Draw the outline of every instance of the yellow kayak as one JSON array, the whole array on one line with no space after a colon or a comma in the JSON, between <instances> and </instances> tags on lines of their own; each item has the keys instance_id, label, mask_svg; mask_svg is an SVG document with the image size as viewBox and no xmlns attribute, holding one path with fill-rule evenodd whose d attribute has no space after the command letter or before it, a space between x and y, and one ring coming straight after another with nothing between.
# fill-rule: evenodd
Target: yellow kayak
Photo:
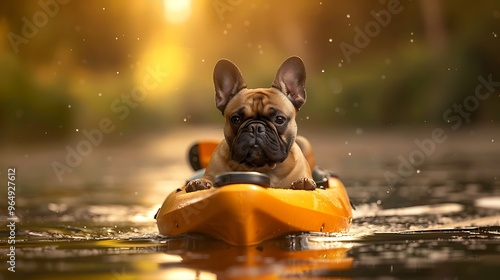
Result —
<instances>
[{"instance_id":1,"label":"yellow kayak","mask_svg":"<svg viewBox=\"0 0 500 280\"><path fill-rule=\"evenodd\" d=\"M304 232L335 233L348 232L352 217L352 211L348 196L344 187L340 180L335 177L329 177L327 187L317 189L313 191L301 190L277 189L268 187L263 181L255 180L231 180L231 175L228 180L222 180L219 187L187 193L182 187L168 196L156 215L157 223L160 234L171 236L194 233L210 236L233 245L254 245L263 241L288 234Z\"/></svg>"}]
</instances>

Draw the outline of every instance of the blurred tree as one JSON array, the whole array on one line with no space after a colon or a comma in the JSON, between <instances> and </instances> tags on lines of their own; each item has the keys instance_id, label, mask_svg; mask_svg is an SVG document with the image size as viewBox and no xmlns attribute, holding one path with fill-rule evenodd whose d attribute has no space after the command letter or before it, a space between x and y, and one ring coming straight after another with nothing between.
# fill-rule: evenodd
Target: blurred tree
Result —
<instances>
[{"instance_id":1,"label":"blurred tree","mask_svg":"<svg viewBox=\"0 0 500 280\"><path fill-rule=\"evenodd\" d=\"M110 104L142 83L149 66L163 65L167 74L161 86L150 92L146 100L125 120L116 123L117 133L159 129L185 124L220 121L220 115L213 105L212 70L218 58L229 58L239 65L250 87L269 86L280 63L290 55L300 55L307 66L309 100L300 113L301 118L317 125L406 125L427 122L441 123L443 113L455 103L474 93L478 75L492 74L495 80L500 80L499 3L492 1L460 2L449 0L400 1L396 0L366 2L281 0L203 1L174 0L84 1L43 0L39 1L4 1L0 3L0 66L3 74L0 78L0 130L11 139L40 140L58 139L79 127L95 127L100 118L114 116ZM489 98L472 114L476 123L499 119L499 99ZM342 45L349 44L358 49L348 59ZM184 19L175 21L175 7L183 7ZM25 37L27 43L12 44L12 34ZM367 36L364 45L355 45L361 31ZM31 35L25 36L27 21L36 26Z\"/></svg>"}]
</instances>

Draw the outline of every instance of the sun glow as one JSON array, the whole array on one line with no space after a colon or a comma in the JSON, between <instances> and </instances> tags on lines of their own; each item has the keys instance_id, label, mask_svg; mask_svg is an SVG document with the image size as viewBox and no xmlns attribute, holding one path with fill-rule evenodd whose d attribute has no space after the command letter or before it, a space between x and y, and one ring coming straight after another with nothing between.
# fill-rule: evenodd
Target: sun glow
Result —
<instances>
[{"instance_id":1,"label":"sun glow","mask_svg":"<svg viewBox=\"0 0 500 280\"><path fill-rule=\"evenodd\" d=\"M168 22L175 24L180 24L186 22L190 18L191 14L191 0L164 0L164 4L165 16Z\"/></svg>"},{"instance_id":2,"label":"sun glow","mask_svg":"<svg viewBox=\"0 0 500 280\"><path fill-rule=\"evenodd\" d=\"M145 78L152 77L151 83L154 83L154 88L150 89L155 93L161 95L170 93L183 84L187 74L187 67L185 59L187 55L186 49L164 40L160 40L153 43L146 53L144 53L140 60L143 67L137 70L135 74L136 84L140 85L144 84Z\"/></svg>"}]
</instances>

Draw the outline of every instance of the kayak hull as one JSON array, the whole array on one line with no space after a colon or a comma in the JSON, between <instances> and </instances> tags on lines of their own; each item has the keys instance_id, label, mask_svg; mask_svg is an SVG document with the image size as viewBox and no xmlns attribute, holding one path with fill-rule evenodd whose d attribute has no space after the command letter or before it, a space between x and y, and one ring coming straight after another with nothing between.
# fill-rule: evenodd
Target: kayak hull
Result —
<instances>
[{"instance_id":1,"label":"kayak hull","mask_svg":"<svg viewBox=\"0 0 500 280\"><path fill-rule=\"evenodd\" d=\"M251 184L233 184L222 187L188 193L182 189L169 195L157 213L157 223L160 234L171 236L193 233L207 235L224 241L230 244L247 246L257 244L263 241L288 234L302 232L343 233L348 231L352 217L351 206L343 184L337 178L331 177L329 181L329 188L312 191L266 188Z\"/></svg>"}]
</instances>

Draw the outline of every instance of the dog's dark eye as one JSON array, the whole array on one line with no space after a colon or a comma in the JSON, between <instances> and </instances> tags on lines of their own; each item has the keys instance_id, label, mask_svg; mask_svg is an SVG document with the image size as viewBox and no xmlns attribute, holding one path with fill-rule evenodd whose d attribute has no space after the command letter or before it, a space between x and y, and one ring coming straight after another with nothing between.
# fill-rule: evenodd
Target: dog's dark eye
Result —
<instances>
[{"instance_id":1,"label":"dog's dark eye","mask_svg":"<svg viewBox=\"0 0 500 280\"><path fill-rule=\"evenodd\" d=\"M281 125L285 123L286 122L286 118L282 116L277 116L275 119L275 123L279 125Z\"/></svg>"},{"instance_id":2,"label":"dog's dark eye","mask_svg":"<svg viewBox=\"0 0 500 280\"><path fill-rule=\"evenodd\" d=\"M239 125L241 121L241 118L238 116L232 116L230 119L231 123L234 125Z\"/></svg>"}]
</instances>

